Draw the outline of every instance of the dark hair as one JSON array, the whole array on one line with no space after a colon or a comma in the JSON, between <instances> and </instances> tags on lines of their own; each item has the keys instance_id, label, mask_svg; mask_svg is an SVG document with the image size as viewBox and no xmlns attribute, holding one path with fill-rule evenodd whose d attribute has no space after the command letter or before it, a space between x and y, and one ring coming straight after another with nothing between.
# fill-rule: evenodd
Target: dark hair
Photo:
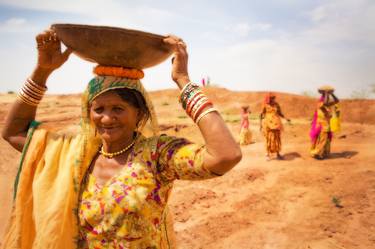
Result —
<instances>
[{"instance_id":1,"label":"dark hair","mask_svg":"<svg viewBox=\"0 0 375 249\"><path fill-rule=\"evenodd\" d=\"M128 103L134 107L139 109L141 111L142 115L141 124L145 124L150 117L150 113L148 108L147 107L145 100L141 93L140 94L137 90L125 88L120 88L122 89L117 89L111 90L114 92L119 95L122 99L123 100Z\"/></svg>"}]
</instances>

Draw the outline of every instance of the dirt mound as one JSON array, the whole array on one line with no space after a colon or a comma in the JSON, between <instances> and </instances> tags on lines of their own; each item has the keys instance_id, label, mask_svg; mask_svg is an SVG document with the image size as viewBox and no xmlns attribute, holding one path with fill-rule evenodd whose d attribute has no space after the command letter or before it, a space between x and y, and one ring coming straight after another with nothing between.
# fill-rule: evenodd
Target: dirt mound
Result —
<instances>
[{"instance_id":1,"label":"dirt mound","mask_svg":"<svg viewBox=\"0 0 375 249\"><path fill-rule=\"evenodd\" d=\"M242 92L232 91L222 88L209 87L204 89L206 93L219 108L222 112L233 115L237 115L241 106L245 104L249 105L254 117L260 113L263 105L264 97L268 92ZM277 100L281 107L283 112L287 117L307 120L311 119L315 110L317 101L316 99L304 96L294 94L275 92L277 96ZM343 122L349 122L365 124L375 124L375 100L353 100L341 99L341 110ZM156 91L151 93L151 97L155 100L161 100L165 102L175 102L179 93L177 90L164 90L162 91Z\"/></svg>"},{"instance_id":2,"label":"dirt mound","mask_svg":"<svg viewBox=\"0 0 375 249\"><path fill-rule=\"evenodd\" d=\"M316 105L316 99L285 93L277 93L278 100L286 116L292 118L292 125L285 125L283 136L283 152L285 161L265 161L264 139L258 128L258 118L265 92L235 92L220 88L205 88L206 92L220 110L231 131L237 139L239 134L240 106L249 103L252 113L250 127L253 133L254 143L242 148L243 158L239 165L222 177L203 181L176 181L170 201L171 208L175 218L175 229L179 248L188 249L202 248L207 249L233 248L238 249L338 249L346 248L365 249L374 248L375 242L375 156L373 149L375 138L375 100L341 100L343 117L342 132L334 137L330 160L317 161L309 157L309 143L308 132L310 119ZM163 133L185 137L197 142L203 142L197 127L184 112L178 102L178 90L164 90L150 93L154 104ZM57 130L79 131L80 95L50 95L45 97L37 112L37 118ZM16 172L20 154L11 148L4 140L0 139L1 158L0 163L0 201L1 205L0 220L0 237L4 229L11 207L13 182ZM3 126L5 116L16 95L4 94L0 96L0 130Z\"/></svg>"}]
</instances>

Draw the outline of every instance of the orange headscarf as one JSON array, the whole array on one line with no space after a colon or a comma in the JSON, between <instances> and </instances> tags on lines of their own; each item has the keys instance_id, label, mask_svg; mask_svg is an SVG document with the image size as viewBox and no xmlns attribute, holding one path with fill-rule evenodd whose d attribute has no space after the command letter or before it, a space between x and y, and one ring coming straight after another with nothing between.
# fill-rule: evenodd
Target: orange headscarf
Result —
<instances>
[{"instance_id":1,"label":"orange headscarf","mask_svg":"<svg viewBox=\"0 0 375 249\"><path fill-rule=\"evenodd\" d=\"M264 101L264 105L269 104L270 104L270 101L273 96L275 99L276 95L274 93L270 92L268 92L265 96Z\"/></svg>"}]
</instances>

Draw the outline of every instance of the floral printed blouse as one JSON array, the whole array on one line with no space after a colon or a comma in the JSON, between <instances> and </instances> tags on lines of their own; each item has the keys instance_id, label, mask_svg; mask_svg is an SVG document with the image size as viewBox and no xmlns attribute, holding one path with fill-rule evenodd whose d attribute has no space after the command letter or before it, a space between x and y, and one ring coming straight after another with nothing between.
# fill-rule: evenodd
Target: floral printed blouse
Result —
<instances>
[{"instance_id":1,"label":"floral printed blouse","mask_svg":"<svg viewBox=\"0 0 375 249\"><path fill-rule=\"evenodd\" d=\"M280 109L280 106L277 104L274 105L266 104L264 108L263 113L265 113L265 116L263 121L263 125L264 129L278 130L282 130L282 124L281 119L278 113Z\"/></svg>"},{"instance_id":2,"label":"floral printed blouse","mask_svg":"<svg viewBox=\"0 0 375 249\"><path fill-rule=\"evenodd\" d=\"M330 107L325 105L324 104L321 100L318 104L317 115L317 122L320 126L321 125L323 133L324 132L329 132L330 130L330 120L332 116L332 111Z\"/></svg>"},{"instance_id":3,"label":"floral printed blouse","mask_svg":"<svg viewBox=\"0 0 375 249\"><path fill-rule=\"evenodd\" d=\"M80 237L79 248L88 248L92 249L107 248L156 249L163 248L163 235L165 215L165 209L174 179L197 180L211 178L217 176L203 167L203 156L204 146L194 144L185 139L162 135L160 137L144 138L139 139L129 156L128 162L121 170L119 174L113 177L103 186L98 185L94 176L88 173L86 177L86 184L83 190L79 207Z\"/></svg>"}]
</instances>

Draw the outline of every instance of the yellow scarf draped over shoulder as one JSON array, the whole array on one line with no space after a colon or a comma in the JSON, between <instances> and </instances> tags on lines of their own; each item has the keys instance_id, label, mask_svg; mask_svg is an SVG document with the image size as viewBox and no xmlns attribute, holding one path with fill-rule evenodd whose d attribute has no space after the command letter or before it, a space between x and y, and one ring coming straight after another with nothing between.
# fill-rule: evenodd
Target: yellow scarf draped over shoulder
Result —
<instances>
[{"instance_id":1,"label":"yellow scarf draped over shoulder","mask_svg":"<svg viewBox=\"0 0 375 249\"><path fill-rule=\"evenodd\" d=\"M15 185L15 197L11 216L2 245L3 249L70 249L77 248L78 230L78 218L77 211L80 195L81 182L85 173L101 144L100 138L96 135L94 127L89 118L89 105L94 98L102 93L112 89L127 88L139 91L146 100L146 104L150 112L152 130L156 135L158 126L152 103L140 81L110 76L97 76L91 80L82 96L82 107L81 130L78 135L66 135L53 132L34 121L29 128L27 140L22 155L20 166Z\"/></svg>"},{"instance_id":2,"label":"yellow scarf draped over shoulder","mask_svg":"<svg viewBox=\"0 0 375 249\"><path fill-rule=\"evenodd\" d=\"M18 181L17 192L11 218L3 245L4 249L48 248L65 249L76 248L76 241L78 229L76 208L79 197L75 182L80 182L80 176L89 165L91 160L98 150L99 143L92 143L86 147L86 160L81 161L77 153L83 146L85 142L84 136L80 135L69 137L50 132L42 127L32 127L29 132L29 138L28 151L24 156L22 164L22 170L19 176Z\"/></svg>"}]
</instances>

